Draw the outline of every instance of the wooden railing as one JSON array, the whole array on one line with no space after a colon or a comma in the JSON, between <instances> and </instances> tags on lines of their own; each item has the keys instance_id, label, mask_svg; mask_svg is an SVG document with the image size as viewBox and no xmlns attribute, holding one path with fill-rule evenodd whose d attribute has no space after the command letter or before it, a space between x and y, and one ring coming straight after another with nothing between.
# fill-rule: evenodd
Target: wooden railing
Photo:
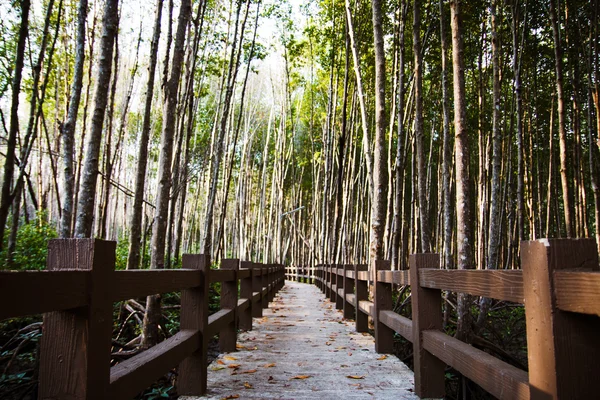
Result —
<instances>
[{"instance_id":1,"label":"wooden railing","mask_svg":"<svg viewBox=\"0 0 600 400\"><path fill-rule=\"evenodd\" d=\"M376 350L381 353L392 353L394 333L397 333L413 343L415 391L419 397L439 398L444 396L445 366L451 366L499 399L574 399L597 398L600 390L600 276L596 243L589 239L544 239L521 243L521 270L440 270L439 254L416 254L409 257L409 270L391 271L389 261L376 261L374 273L367 272L367 265L334 265L318 266L316 270L316 284L343 312L345 318L354 318L357 332L368 332L368 315L373 318ZM442 290L487 297L524 304L525 309L529 371L524 371L448 335L442 332ZM394 285L411 285L412 319L406 318L392 311L392 287ZM373 301L369 301L369 285L372 285Z\"/></svg>"},{"instance_id":2,"label":"wooden railing","mask_svg":"<svg viewBox=\"0 0 600 400\"><path fill-rule=\"evenodd\" d=\"M206 393L207 377L207 343L212 336L219 335L220 350L225 352L236 351L237 329L252 330L252 317L261 317L263 309L284 284L284 266L259 264L231 259L222 260L221 269L212 271L205 255L183 255L181 270L153 270L115 271L115 242L92 239L62 239L49 242L48 271L30 272L0 272L0 319L44 312L39 375L39 399L129 399L153 383L172 368L178 365L177 390L180 395L202 395ZM113 323L113 303L122 300L181 290L181 320L179 332L161 343L111 368L111 343ZM209 283L221 282L220 311L209 316Z\"/></svg>"},{"instance_id":3,"label":"wooden railing","mask_svg":"<svg viewBox=\"0 0 600 400\"><path fill-rule=\"evenodd\" d=\"M315 275L315 271L314 267L288 265L285 268L285 277L287 280L306 283L314 283Z\"/></svg>"}]
</instances>

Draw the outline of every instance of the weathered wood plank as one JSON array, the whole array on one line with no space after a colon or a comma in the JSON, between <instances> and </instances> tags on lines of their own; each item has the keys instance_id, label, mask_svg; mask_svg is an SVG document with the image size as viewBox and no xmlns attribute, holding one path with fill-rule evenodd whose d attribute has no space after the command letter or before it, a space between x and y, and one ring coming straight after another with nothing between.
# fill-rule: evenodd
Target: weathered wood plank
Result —
<instances>
[{"instance_id":1,"label":"weathered wood plank","mask_svg":"<svg viewBox=\"0 0 600 400\"><path fill-rule=\"evenodd\" d=\"M555 271L554 275L556 299L557 307L562 310L600 316L600 272L566 271Z\"/></svg>"},{"instance_id":2,"label":"weathered wood plank","mask_svg":"<svg viewBox=\"0 0 600 400\"><path fill-rule=\"evenodd\" d=\"M452 270L428 269L419 270L420 283L422 287L466 293L477 296L483 296L505 301L509 301L517 303L523 303L523 278L522 271L518 270Z\"/></svg>"},{"instance_id":3,"label":"weathered wood plank","mask_svg":"<svg viewBox=\"0 0 600 400\"><path fill-rule=\"evenodd\" d=\"M223 282L227 282L232 281L236 279L235 272L231 270L223 269L219 269L215 270L210 270L209 275L209 282L212 283Z\"/></svg>"},{"instance_id":4,"label":"weathered wood plank","mask_svg":"<svg viewBox=\"0 0 600 400\"><path fill-rule=\"evenodd\" d=\"M242 298L243 299L238 299L237 306L237 310L240 314L241 313L246 310L247 310L250 305L250 299L246 299Z\"/></svg>"},{"instance_id":5,"label":"weathered wood plank","mask_svg":"<svg viewBox=\"0 0 600 400\"><path fill-rule=\"evenodd\" d=\"M380 321L387 326L402 336L409 341L413 342L412 320L398 314L391 310L384 310L379 312Z\"/></svg>"},{"instance_id":6,"label":"weathered wood plank","mask_svg":"<svg viewBox=\"0 0 600 400\"><path fill-rule=\"evenodd\" d=\"M373 316L374 308L374 303L370 301L366 300L360 300L359 303L359 307L358 305L359 310L368 315L372 317Z\"/></svg>"},{"instance_id":7,"label":"weathered wood plank","mask_svg":"<svg viewBox=\"0 0 600 400\"><path fill-rule=\"evenodd\" d=\"M200 275L198 271L187 269L178 269L174 270L137 270L115 271L111 291L113 302L157 294L178 291L198 286L200 283Z\"/></svg>"},{"instance_id":8,"label":"weathered wood plank","mask_svg":"<svg viewBox=\"0 0 600 400\"><path fill-rule=\"evenodd\" d=\"M238 293L238 282L236 276L240 263L238 259L222 259L221 266L222 270L233 273L233 279L222 282L221 286L220 303L220 309L231 309L233 315L230 323L223 327L219 332L219 347L221 352L232 352L236 350L237 336L237 315Z\"/></svg>"},{"instance_id":9,"label":"weathered wood plank","mask_svg":"<svg viewBox=\"0 0 600 400\"><path fill-rule=\"evenodd\" d=\"M600 383L598 371L598 359L600 359L600 347L598 343L598 332L600 332L600 319L595 315L591 315L562 311L557 306L554 275L558 272L576 269L592 271L599 271L598 250L594 239L541 239L536 241L525 241L521 243L521 263L524 273L525 307L529 368L529 381L531 385L531 397L535 399L556 398L568 398L581 399L596 398L600 392Z\"/></svg>"},{"instance_id":10,"label":"weathered wood plank","mask_svg":"<svg viewBox=\"0 0 600 400\"><path fill-rule=\"evenodd\" d=\"M347 294L346 293L346 298L347 302L348 302L355 307L356 305L355 294L351 293Z\"/></svg>"},{"instance_id":11,"label":"weathered wood plank","mask_svg":"<svg viewBox=\"0 0 600 400\"><path fill-rule=\"evenodd\" d=\"M358 280L363 281L368 281L369 279L369 271L358 271L356 275Z\"/></svg>"},{"instance_id":12,"label":"weathered wood plank","mask_svg":"<svg viewBox=\"0 0 600 400\"><path fill-rule=\"evenodd\" d=\"M114 272L116 242L96 239L58 239L49 241L47 264L49 270L64 269L89 270L91 286L88 294L89 306L44 314L44 327L41 343L39 389L39 399L84 399L88 400L108 398L110 375L110 355L113 307L110 298L111 284Z\"/></svg>"},{"instance_id":13,"label":"weathered wood plank","mask_svg":"<svg viewBox=\"0 0 600 400\"><path fill-rule=\"evenodd\" d=\"M429 329L442 329L443 325L441 297L441 290L423 287L421 283L421 271L428 268L439 268L440 262L439 254L429 253L425 254L410 254L409 262L412 286L411 290L413 341L413 357L415 377L415 393L422 398L439 398L445 396L445 364L423 348L423 331Z\"/></svg>"},{"instance_id":14,"label":"weathered wood plank","mask_svg":"<svg viewBox=\"0 0 600 400\"><path fill-rule=\"evenodd\" d=\"M423 345L426 350L479 385L494 396L500 399L529 399L528 373L523 371L463 342L436 330L423 331Z\"/></svg>"},{"instance_id":15,"label":"weathered wood plank","mask_svg":"<svg viewBox=\"0 0 600 400\"><path fill-rule=\"evenodd\" d=\"M175 366L195 351L200 348L200 335L198 331L190 330L183 330L170 338L134 357L122 362L111 368L110 374L110 399L130 399L150 385L162 376L171 368Z\"/></svg>"},{"instance_id":16,"label":"weathered wood plank","mask_svg":"<svg viewBox=\"0 0 600 400\"><path fill-rule=\"evenodd\" d=\"M410 285L410 278L408 270L398 270L396 271L378 271L378 281L382 282L395 284L400 285Z\"/></svg>"},{"instance_id":17,"label":"weathered wood plank","mask_svg":"<svg viewBox=\"0 0 600 400\"><path fill-rule=\"evenodd\" d=\"M200 285L189 289L183 290L181 296L181 330L199 331L198 348L186 357L179 366L179 374L177 382L177 390L180 395L200 395L206 393L207 377L207 353L208 339L205 334L207 328L208 320L208 294L209 288L208 277L210 265L210 259L204 255L196 255L184 254L182 260L182 266L199 271L200 277Z\"/></svg>"},{"instance_id":18,"label":"weathered wood plank","mask_svg":"<svg viewBox=\"0 0 600 400\"><path fill-rule=\"evenodd\" d=\"M251 269L241 268L240 269L238 272L238 279L242 279L247 278L251 276ZM242 262L242 267L245 263L246 262Z\"/></svg>"},{"instance_id":19,"label":"weathered wood plank","mask_svg":"<svg viewBox=\"0 0 600 400\"><path fill-rule=\"evenodd\" d=\"M54 311L59 311L88 305L88 295L90 288L90 272L77 270L63 271L37 271L15 272L0 272L0 302L3 306L0 310L0 320L8 318Z\"/></svg>"},{"instance_id":20,"label":"weathered wood plank","mask_svg":"<svg viewBox=\"0 0 600 400\"><path fill-rule=\"evenodd\" d=\"M233 309L222 309L209 316L208 320L207 333L207 337L209 338L217 334L224 328L234 320L234 314Z\"/></svg>"}]
</instances>

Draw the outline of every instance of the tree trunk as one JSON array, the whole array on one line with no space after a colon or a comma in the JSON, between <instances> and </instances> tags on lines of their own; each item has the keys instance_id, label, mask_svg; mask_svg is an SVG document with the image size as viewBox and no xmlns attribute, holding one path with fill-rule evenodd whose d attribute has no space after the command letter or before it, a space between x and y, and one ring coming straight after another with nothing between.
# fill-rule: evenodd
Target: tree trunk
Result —
<instances>
[{"instance_id":1,"label":"tree trunk","mask_svg":"<svg viewBox=\"0 0 600 400\"><path fill-rule=\"evenodd\" d=\"M457 238L457 254L458 258L457 269L463 269L472 268L472 247L473 243L471 229L471 212L469 188L469 146L466 115L465 75L465 63L461 6L460 0L451 0L450 4L451 10L451 17L453 60L454 104L455 146L456 186ZM470 330L469 311L469 300L468 296L461 294L458 299L458 309L457 338L462 339L466 338Z\"/></svg>"},{"instance_id":2,"label":"tree trunk","mask_svg":"<svg viewBox=\"0 0 600 400\"><path fill-rule=\"evenodd\" d=\"M127 269L138 269L141 261L140 253L142 230L142 216L148 153L148 144L150 135L152 103L154 91L155 74L157 62L158 47L161 30L161 22L162 16L163 0L157 0L156 12L150 54L148 82L146 88L144 111L144 117L138 151L138 158L136 172L135 190L133 207L130 225L130 238L128 254Z\"/></svg>"},{"instance_id":3,"label":"tree trunk","mask_svg":"<svg viewBox=\"0 0 600 400\"><path fill-rule=\"evenodd\" d=\"M501 94L500 69L500 52L498 36L497 13L498 7L497 0L493 0L490 12L491 18L492 53L493 75L493 103L492 126L493 147L492 164L491 199L490 198L491 205L489 227L488 258L485 267L488 269L498 269L499 260L500 238L501 178L502 148L502 133L500 127L500 98ZM482 298L480 302L480 310L477 322L478 329L482 327L486 320L490 304L490 299L486 298ZM516 5L513 4L513 47L513 61L517 61L517 32L518 26ZM517 86L517 78L515 77L515 90ZM518 73L515 67L515 75L516 77Z\"/></svg>"},{"instance_id":4,"label":"tree trunk","mask_svg":"<svg viewBox=\"0 0 600 400\"><path fill-rule=\"evenodd\" d=\"M444 14L443 0L439 0L440 18L441 63L442 73L442 101L443 123L443 165L442 169L443 183L443 218L444 222L443 241L443 261L445 268L449 269L453 268L452 245L452 237L453 217L451 184L452 152L452 147L450 131L450 110L448 94L448 73L446 61L447 49L447 41Z\"/></svg>"},{"instance_id":5,"label":"tree trunk","mask_svg":"<svg viewBox=\"0 0 600 400\"><path fill-rule=\"evenodd\" d=\"M413 44L415 91L415 120L414 125L417 156L418 194L418 202L419 212L421 252L426 253L431 252L430 228L429 221L426 180L424 138L423 113L423 71L422 69L423 57L421 49L421 6L420 1L415 1L413 8Z\"/></svg>"},{"instance_id":6,"label":"tree trunk","mask_svg":"<svg viewBox=\"0 0 600 400\"><path fill-rule=\"evenodd\" d=\"M171 168L175 128L177 124L177 117L176 112L177 108L179 84L184 56L184 45L186 32L191 12L191 0L183 0L181 4L170 74L165 90L166 94L163 110L163 126L161 138L158 175L159 179L156 201L156 207L151 242L151 269L160 269L164 268L166 227L171 181ZM155 345L158 341L158 324L161 314L160 295L147 296L146 311L144 318L144 324L142 336L142 347L146 348Z\"/></svg>"},{"instance_id":7,"label":"tree trunk","mask_svg":"<svg viewBox=\"0 0 600 400\"><path fill-rule=\"evenodd\" d=\"M205 228L202 248L204 254L210 258L212 250L212 236L214 213L214 209L216 201L218 180L220 165L223 157L223 144L227 127L227 122L229 118L229 112L232 100L234 85L237 74L237 65L235 58L237 45L240 12L241 12L242 1L239 1L236 12L236 18L234 34L234 39L231 45L231 50L225 90L225 95L219 129L219 134L214 143L214 147L209 176L211 177L207 203L207 209L205 219Z\"/></svg>"},{"instance_id":8,"label":"tree trunk","mask_svg":"<svg viewBox=\"0 0 600 400\"><path fill-rule=\"evenodd\" d=\"M74 73L69 102L69 106L66 123L62 127L61 131L62 141L62 149L63 171L62 169L63 189L62 212L60 227L60 238L67 238L71 236L71 230L73 207L74 181L74 154L75 132L83 82L83 73L85 58L85 39L86 33L85 29L86 25L88 0L80 0L78 4L77 31L75 55Z\"/></svg>"},{"instance_id":9,"label":"tree trunk","mask_svg":"<svg viewBox=\"0 0 600 400\"><path fill-rule=\"evenodd\" d=\"M12 203L14 199L11 192L16 158L15 152L16 150L17 136L19 131L18 110L24 60L25 46L28 35L29 22L30 0L22 0L21 5L21 19L17 44L13 79L11 84L12 88L12 92L10 114L10 125L8 135L5 164L4 165L4 176L0 196L0 250L2 250L4 233L9 212Z\"/></svg>"},{"instance_id":10,"label":"tree trunk","mask_svg":"<svg viewBox=\"0 0 600 400\"><path fill-rule=\"evenodd\" d=\"M566 128L566 121L565 98L563 86L562 45L561 45L558 21L558 15L555 8L555 0L550 0L550 16L553 34L555 59L556 87L558 111L559 135L560 159L560 172L562 187L566 233L568 238L573 237L572 204L571 206L568 171L568 162Z\"/></svg>"},{"instance_id":11,"label":"tree trunk","mask_svg":"<svg viewBox=\"0 0 600 400\"><path fill-rule=\"evenodd\" d=\"M108 97L108 93L112 70L113 47L118 28L118 0L106 0L103 18L103 28L100 51L96 88L95 101L90 134L88 138L85 163L83 167L83 174L78 197L78 207L75 231L75 237L82 238L91 237L93 224L93 214L97 179L98 175L99 155L101 143L103 126Z\"/></svg>"},{"instance_id":12,"label":"tree trunk","mask_svg":"<svg viewBox=\"0 0 600 400\"><path fill-rule=\"evenodd\" d=\"M369 249L369 268L374 268L374 262L383 258L383 238L386 217L387 185L386 139L385 141L386 127L385 88L386 79L385 60L382 14L382 0L372 0L375 59L375 139L373 173L373 186L371 210L370 242Z\"/></svg>"}]
</instances>

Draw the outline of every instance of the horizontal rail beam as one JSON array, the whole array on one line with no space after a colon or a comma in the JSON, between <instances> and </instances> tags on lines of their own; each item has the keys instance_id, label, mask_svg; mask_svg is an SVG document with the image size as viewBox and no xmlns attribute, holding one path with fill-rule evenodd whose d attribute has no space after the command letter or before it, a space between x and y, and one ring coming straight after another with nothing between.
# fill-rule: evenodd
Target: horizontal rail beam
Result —
<instances>
[{"instance_id":1,"label":"horizontal rail beam","mask_svg":"<svg viewBox=\"0 0 600 400\"><path fill-rule=\"evenodd\" d=\"M111 368L110 383L110 387L111 399L129 399L133 397L144 388L149 386L158 379L165 374L168 369L174 367L184 359L198 349L200 345L200 332L191 330L184 330L179 332L170 338L134 357L122 362Z\"/></svg>"},{"instance_id":2,"label":"horizontal rail beam","mask_svg":"<svg viewBox=\"0 0 600 400\"><path fill-rule=\"evenodd\" d=\"M484 389L499 399L529 399L530 392L527 372L517 368L440 331L434 330L423 331L423 345L426 350L447 364L478 384Z\"/></svg>"},{"instance_id":3,"label":"horizontal rail beam","mask_svg":"<svg viewBox=\"0 0 600 400\"><path fill-rule=\"evenodd\" d=\"M402 336L409 341L413 343L413 325L411 320L398 314L393 311L389 310L383 310L379 312L379 321L381 322Z\"/></svg>"},{"instance_id":4,"label":"horizontal rail beam","mask_svg":"<svg viewBox=\"0 0 600 400\"><path fill-rule=\"evenodd\" d=\"M156 269L154 270L137 270L115 271L111 291L113 302L156 294L172 292L194 287L199 286L201 276L198 270L185 269L163 270Z\"/></svg>"},{"instance_id":5,"label":"horizontal rail beam","mask_svg":"<svg viewBox=\"0 0 600 400\"><path fill-rule=\"evenodd\" d=\"M216 270L210 270L209 274L209 283L226 282L232 281L236 279L235 276L235 272L237 271L231 270L223 269L220 269Z\"/></svg>"},{"instance_id":6,"label":"horizontal rail beam","mask_svg":"<svg viewBox=\"0 0 600 400\"><path fill-rule=\"evenodd\" d=\"M409 270L384 271L378 271L378 282L390 283L400 285L410 285Z\"/></svg>"},{"instance_id":7,"label":"horizontal rail beam","mask_svg":"<svg viewBox=\"0 0 600 400\"><path fill-rule=\"evenodd\" d=\"M557 307L562 310L567 311L600 316L600 272L564 271L555 271L554 276Z\"/></svg>"},{"instance_id":8,"label":"horizontal rail beam","mask_svg":"<svg viewBox=\"0 0 600 400\"><path fill-rule=\"evenodd\" d=\"M89 300L90 282L90 272L82 270L36 271L14 272L0 272L0 305L0 320L7 318L69 309L87 305Z\"/></svg>"},{"instance_id":9,"label":"horizontal rail beam","mask_svg":"<svg viewBox=\"0 0 600 400\"><path fill-rule=\"evenodd\" d=\"M419 271L419 278L421 287L467 293L472 295L489 297L500 300L509 301L517 303L523 303L524 296L523 291L523 276L521 270L445 270L424 268Z\"/></svg>"},{"instance_id":10,"label":"horizontal rail beam","mask_svg":"<svg viewBox=\"0 0 600 400\"><path fill-rule=\"evenodd\" d=\"M374 303L370 301L364 300L360 300L359 303L359 307L358 305L359 310L370 316L373 316L374 307Z\"/></svg>"},{"instance_id":11,"label":"horizontal rail beam","mask_svg":"<svg viewBox=\"0 0 600 400\"><path fill-rule=\"evenodd\" d=\"M221 331L225 326L232 322L234 317L234 313L232 309L222 309L209 316L208 320L207 333L207 337L211 337L215 335Z\"/></svg>"}]
</instances>

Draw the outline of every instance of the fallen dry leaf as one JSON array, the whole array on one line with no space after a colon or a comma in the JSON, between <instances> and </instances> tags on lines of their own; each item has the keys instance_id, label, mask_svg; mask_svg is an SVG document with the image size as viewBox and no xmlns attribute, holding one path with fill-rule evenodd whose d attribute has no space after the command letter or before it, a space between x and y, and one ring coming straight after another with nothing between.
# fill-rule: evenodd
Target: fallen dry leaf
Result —
<instances>
[{"instance_id":1,"label":"fallen dry leaf","mask_svg":"<svg viewBox=\"0 0 600 400\"><path fill-rule=\"evenodd\" d=\"M220 400L226 400L235 399L239 398L239 395L237 394L233 394L235 395L231 395L223 398Z\"/></svg>"},{"instance_id":2,"label":"fallen dry leaf","mask_svg":"<svg viewBox=\"0 0 600 400\"><path fill-rule=\"evenodd\" d=\"M366 377L364 376L352 375L348 375L347 378L354 379L363 379Z\"/></svg>"},{"instance_id":3,"label":"fallen dry leaf","mask_svg":"<svg viewBox=\"0 0 600 400\"><path fill-rule=\"evenodd\" d=\"M307 379L313 377L310 375L299 375L295 376L289 379L291 380L295 379L302 380Z\"/></svg>"},{"instance_id":4,"label":"fallen dry leaf","mask_svg":"<svg viewBox=\"0 0 600 400\"><path fill-rule=\"evenodd\" d=\"M274 380L273 376L269 376L268 381L273 381Z\"/></svg>"},{"instance_id":5,"label":"fallen dry leaf","mask_svg":"<svg viewBox=\"0 0 600 400\"><path fill-rule=\"evenodd\" d=\"M264 368L271 368L276 366L276 364L274 363L271 363L263 365Z\"/></svg>"},{"instance_id":6,"label":"fallen dry leaf","mask_svg":"<svg viewBox=\"0 0 600 400\"><path fill-rule=\"evenodd\" d=\"M226 368L234 369L238 369L240 366L240 364L231 364L226 366L228 367Z\"/></svg>"},{"instance_id":7,"label":"fallen dry leaf","mask_svg":"<svg viewBox=\"0 0 600 400\"><path fill-rule=\"evenodd\" d=\"M225 365L225 361L221 360L217 360L217 364Z\"/></svg>"},{"instance_id":8,"label":"fallen dry leaf","mask_svg":"<svg viewBox=\"0 0 600 400\"><path fill-rule=\"evenodd\" d=\"M229 360L234 361L232 360L237 360L237 358L232 356L226 356L222 358L226 359L224 360Z\"/></svg>"},{"instance_id":9,"label":"fallen dry leaf","mask_svg":"<svg viewBox=\"0 0 600 400\"><path fill-rule=\"evenodd\" d=\"M331 345L331 341L330 343L329 341L325 343L328 347L329 346Z\"/></svg>"},{"instance_id":10,"label":"fallen dry leaf","mask_svg":"<svg viewBox=\"0 0 600 400\"><path fill-rule=\"evenodd\" d=\"M238 373L241 374L252 374L258 371L255 369L250 369L252 370L242 371Z\"/></svg>"},{"instance_id":11,"label":"fallen dry leaf","mask_svg":"<svg viewBox=\"0 0 600 400\"><path fill-rule=\"evenodd\" d=\"M227 368L223 366L215 366L217 367L212 367L211 370L213 371L217 371L222 370Z\"/></svg>"},{"instance_id":12,"label":"fallen dry leaf","mask_svg":"<svg viewBox=\"0 0 600 400\"><path fill-rule=\"evenodd\" d=\"M240 344L236 344L236 349L246 349L246 347Z\"/></svg>"},{"instance_id":13,"label":"fallen dry leaf","mask_svg":"<svg viewBox=\"0 0 600 400\"><path fill-rule=\"evenodd\" d=\"M248 382L244 382L244 387L247 389L251 389L254 387Z\"/></svg>"},{"instance_id":14,"label":"fallen dry leaf","mask_svg":"<svg viewBox=\"0 0 600 400\"><path fill-rule=\"evenodd\" d=\"M384 360L388 357L384 354L385 355L383 355L377 359L380 360L378 361Z\"/></svg>"}]
</instances>

